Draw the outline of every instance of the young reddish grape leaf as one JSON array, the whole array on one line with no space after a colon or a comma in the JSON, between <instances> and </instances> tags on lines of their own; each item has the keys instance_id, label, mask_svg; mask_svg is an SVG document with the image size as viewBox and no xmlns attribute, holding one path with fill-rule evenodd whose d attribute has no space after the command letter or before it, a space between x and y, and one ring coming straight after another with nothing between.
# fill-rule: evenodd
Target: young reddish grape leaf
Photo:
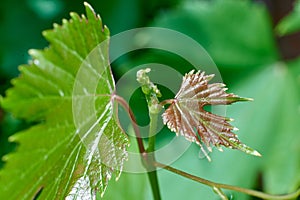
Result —
<instances>
[{"instance_id":1,"label":"young reddish grape leaf","mask_svg":"<svg viewBox=\"0 0 300 200\"><path fill-rule=\"evenodd\" d=\"M97 56L94 60L87 56L101 43L109 38L109 30L103 25L100 18L86 2L85 4L87 17L71 13L71 20L63 20L63 25L54 24L54 29L43 33L46 39L50 42L50 46L43 50L30 50L29 52L33 59L31 63L20 67L21 76L13 80L14 87L8 90L5 98L1 100L1 105L15 116L36 123L27 130L14 134L9 140L19 144L16 151L5 156L4 159L6 163L4 167L0 172L0 199L37 199L66 199L94 199L96 190L103 194L113 171L118 178L122 168L123 163L127 156L126 147L128 143L128 139L119 126L114 114L115 103L112 95L115 89L114 81L108 63L108 43L104 43L101 48L96 49ZM95 80L92 90L86 86L85 80ZM78 79L78 72L83 69L85 79ZM83 88L78 87L74 97L74 88L79 85ZM90 116L92 108L96 116Z\"/></svg>"},{"instance_id":2,"label":"young reddish grape leaf","mask_svg":"<svg viewBox=\"0 0 300 200\"><path fill-rule=\"evenodd\" d=\"M162 115L164 124L166 124L171 131L184 136L188 140L194 142L199 145L206 157L210 160L208 154L202 144L206 145L208 150L212 152L211 145L220 148L220 145L231 148L238 149L249 154L260 156L258 152L240 142L236 134L232 133L236 128L229 123L232 119L221 116L219 116L204 110L204 105L227 105L239 101L248 101L248 98L242 98L234 94L229 94L225 92L227 89L223 83L214 83L210 84L208 83L214 76L213 74L207 75L203 72L198 71L195 74L193 70L184 76L179 92L176 95L168 109Z\"/></svg>"}]
</instances>

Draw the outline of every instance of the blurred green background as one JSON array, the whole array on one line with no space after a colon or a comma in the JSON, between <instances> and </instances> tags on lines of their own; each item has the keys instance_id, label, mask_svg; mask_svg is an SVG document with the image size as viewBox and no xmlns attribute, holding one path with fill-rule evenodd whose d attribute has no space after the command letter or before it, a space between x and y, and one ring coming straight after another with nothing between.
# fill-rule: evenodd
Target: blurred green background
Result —
<instances>
[{"instance_id":1,"label":"blurred green background","mask_svg":"<svg viewBox=\"0 0 300 200\"><path fill-rule=\"evenodd\" d=\"M228 107L227 115L235 119L234 125L241 129L238 133L241 141L258 150L264 157L257 158L232 150L226 150L222 153L215 151L211 154L213 162L209 163L204 159L198 159L198 147L194 145L173 165L183 170L216 181L264 191L277 194L291 192L300 187L300 56L300 37L298 32L300 19L299 9L293 11L294 1L210 0L177 0L149 1L129 0L125 1L117 0L106 1L102 0L90 0L89 2L101 16L104 22L109 28L112 35L135 27L154 26L165 27L180 31L198 41L209 53L217 65L224 81L231 91L241 96L254 98L255 102L238 104ZM71 1L55 0L2 0L0 10L0 94L5 96L5 91L10 85L11 79L18 76L18 65L28 62L30 58L27 52L30 48L39 49L47 47L47 42L42 36L41 32L46 29L51 29L54 22L60 24L63 17L69 19L69 12L84 13L83 2L78 0ZM163 199L219 199L210 188L180 177L176 175L160 170L159 179ZM163 63L178 69L182 72L187 72L190 66L186 61L168 53L157 51L146 51L127 56L113 64L113 72L117 78L133 66L144 63L154 62ZM105 199L151 199L150 187L144 175L123 174L117 183L111 180ZM28 125L0 109L0 157L14 149L15 145L9 143L7 138L18 130L26 128ZM233 199L256 199L241 194L225 191ZM166 130L160 134L165 134L158 143L162 143L174 135ZM134 108L137 116L146 116L144 106ZM141 119L140 123L145 123L147 116L145 120ZM188 46L182 47L189 51Z\"/></svg>"}]
</instances>

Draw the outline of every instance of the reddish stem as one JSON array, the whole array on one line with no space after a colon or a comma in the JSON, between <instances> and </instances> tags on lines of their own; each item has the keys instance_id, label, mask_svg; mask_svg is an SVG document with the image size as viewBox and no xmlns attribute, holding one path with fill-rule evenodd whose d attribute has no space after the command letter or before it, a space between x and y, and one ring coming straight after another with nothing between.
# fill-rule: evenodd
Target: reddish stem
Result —
<instances>
[{"instance_id":1,"label":"reddish stem","mask_svg":"<svg viewBox=\"0 0 300 200\"><path fill-rule=\"evenodd\" d=\"M134 132L135 132L138 145L139 150L143 157L145 156L146 152L142 139L140 131L137 125L137 122L133 113L133 112L126 101L126 100L121 97L117 95L114 95L113 98L115 100L126 110L130 118L131 122L133 126Z\"/></svg>"},{"instance_id":2,"label":"reddish stem","mask_svg":"<svg viewBox=\"0 0 300 200\"><path fill-rule=\"evenodd\" d=\"M168 99L164 100L161 102L160 103L161 106L163 106L167 104L171 104L176 100L172 99Z\"/></svg>"}]
</instances>

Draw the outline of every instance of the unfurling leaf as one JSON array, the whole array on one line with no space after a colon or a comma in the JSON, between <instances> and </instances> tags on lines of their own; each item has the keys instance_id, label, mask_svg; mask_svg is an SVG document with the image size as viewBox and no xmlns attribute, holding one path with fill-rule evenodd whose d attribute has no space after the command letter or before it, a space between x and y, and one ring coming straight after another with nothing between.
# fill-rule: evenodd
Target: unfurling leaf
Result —
<instances>
[{"instance_id":1,"label":"unfurling leaf","mask_svg":"<svg viewBox=\"0 0 300 200\"><path fill-rule=\"evenodd\" d=\"M168 126L169 129L177 134L183 135L186 139L198 144L209 161L210 159L202 144L204 144L210 152L212 150L211 145L217 147L221 150L220 145L231 148L238 149L249 154L260 156L258 152L247 146L239 141L236 134L232 133L236 128L229 123L232 119L210 113L204 110L204 105L227 105L239 101L247 101L252 99L242 98L234 94L229 94L225 92L227 89L223 83L217 83L207 84L214 76L213 74L209 75L205 75L205 73L199 71L195 74L193 70L184 76L180 89L173 100L171 100L171 104L167 110L162 115L164 124Z\"/></svg>"}]
</instances>

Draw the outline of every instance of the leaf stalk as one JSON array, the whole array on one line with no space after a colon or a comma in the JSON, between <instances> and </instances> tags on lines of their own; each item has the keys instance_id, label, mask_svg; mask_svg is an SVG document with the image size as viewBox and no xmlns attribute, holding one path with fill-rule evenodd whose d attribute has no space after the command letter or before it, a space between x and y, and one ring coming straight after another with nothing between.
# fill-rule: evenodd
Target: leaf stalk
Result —
<instances>
[{"instance_id":1,"label":"leaf stalk","mask_svg":"<svg viewBox=\"0 0 300 200\"><path fill-rule=\"evenodd\" d=\"M282 200L289 200L294 199L300 196L300 187L297 191L287 194L280 195L276 195L268 194L263 192L245 188L230 185L218 183L201 178L172 167L158 162L154 162L155 166L158 167L162 168L169 171L187 178L206 185L211 187L221 189L219 188L240 192L246 194L263 199Z\"/></svg>"},{"instance_id":2,"label":"leaf stalk","mask_svg":"<svg viewBox=\"0 0 300 200\"><path fill-rule=\"evenodd\" d=\"M158 115L156 114L151 114L150 112L150 123L149 134L148 147L146 151L147 151L148 155L147 159L146 168L148 168L148 172L147 172L149 180L151 185L153 196L155 200L159 200L161 199L158 181L157 172L155 165L154 166L155 160L155 153L154 155L155 147L155 135L157 128L157 121Z\"/></svg>"}]
</instances>

